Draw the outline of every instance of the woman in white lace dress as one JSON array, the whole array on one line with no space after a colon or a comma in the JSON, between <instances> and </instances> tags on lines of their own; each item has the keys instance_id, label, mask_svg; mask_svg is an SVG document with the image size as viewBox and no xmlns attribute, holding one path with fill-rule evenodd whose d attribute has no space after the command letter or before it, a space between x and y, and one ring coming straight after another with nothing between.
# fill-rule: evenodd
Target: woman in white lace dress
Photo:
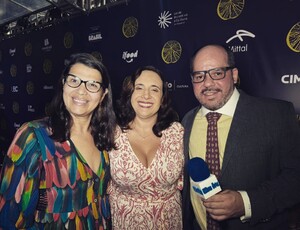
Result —
<instances>
[{"instance_id":1,"label":"woman in white lace dress","mask_svg":"<svg viewBox=\"0 0 300 230\"><path fill-rule=\"evenodd\" d=\"M176 230L182 229L182 220L181 197L180 191L183 183L183 128L179 122L177 113L171 108L166 85L165 84L161 72L153 67L147 66L139 69L131 76L126 78L124 82L121 97L117 104L117 113L119 120L119 126L116 133L116 143L117 149L109 152L111 168L111 182L109 190L113 225L113 229L169 229Z\"/></svg>"}]
</instances>

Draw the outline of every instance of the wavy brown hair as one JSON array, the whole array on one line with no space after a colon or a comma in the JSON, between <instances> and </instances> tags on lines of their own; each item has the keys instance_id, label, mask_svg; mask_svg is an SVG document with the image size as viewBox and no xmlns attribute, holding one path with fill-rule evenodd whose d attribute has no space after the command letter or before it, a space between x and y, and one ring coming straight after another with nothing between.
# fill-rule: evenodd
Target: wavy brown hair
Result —
<instances>
[{"instance_id":1,"label":"wavy brown hair","mask_svg":"<svg viewBox=\"0 0 300 230\"><path fill-rule=\"evenodd\" d=\"M127 77L124 79L121 94L119 99L116 104L117 105L116 109L117 113L117 120L119 125L123 131L130 129L129 125L131 121L133 121L136 115L136 114L131 104L131 97L133 93L136 79L138 79L143 71L147 70L152 71L158 74L161 79L163 83L163 93L161 105L158 111L157 122L152 128L153 132L156 136L161 137L161 132L167 128L175 121L180 121L177 113L171 106L171 100L169 96L167 86L162 74L161 71L152 66L144 66L136 70L132 75Z\"/></svg>"}]
</instances>

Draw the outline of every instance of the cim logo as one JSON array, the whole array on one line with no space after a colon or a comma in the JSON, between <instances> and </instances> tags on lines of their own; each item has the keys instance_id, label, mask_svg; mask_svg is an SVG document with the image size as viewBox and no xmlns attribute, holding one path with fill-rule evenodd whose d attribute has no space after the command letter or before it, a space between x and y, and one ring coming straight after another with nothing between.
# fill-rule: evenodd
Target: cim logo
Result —
<instances>
[{"instance_id":1,"label":"cim logo","mask_svg":"<svg viewBox=\"0 0 300 230\"><path fill-rule=\"evenodd\" d=\"M281 78L281 82L284 84L296 84L300 82L300 77L296 74L292 75L283 75Z\"/></svg>"}]
</instances>

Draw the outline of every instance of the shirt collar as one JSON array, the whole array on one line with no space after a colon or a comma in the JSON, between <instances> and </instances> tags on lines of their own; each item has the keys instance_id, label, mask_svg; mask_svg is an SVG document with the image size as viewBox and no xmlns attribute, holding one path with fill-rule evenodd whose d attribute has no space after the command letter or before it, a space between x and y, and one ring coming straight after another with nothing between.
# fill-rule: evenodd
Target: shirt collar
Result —
<instances>
[{"instance_id":1,"label":"shirt collar","mask_svg":"<svg viewBox=\"0 0 300 230\"><path fill-rule=\"evenodd\" d=\"M228 116L233 117L233 115L235 111L240 94L236 88L235 88L232 95L225 105L219 109L213 112L217 112ZM208 112L212 112L212 111L208 109L203 106L202 106L199 112L200 112L201 116L205 116Z\"/></svg>"}]
</instances>

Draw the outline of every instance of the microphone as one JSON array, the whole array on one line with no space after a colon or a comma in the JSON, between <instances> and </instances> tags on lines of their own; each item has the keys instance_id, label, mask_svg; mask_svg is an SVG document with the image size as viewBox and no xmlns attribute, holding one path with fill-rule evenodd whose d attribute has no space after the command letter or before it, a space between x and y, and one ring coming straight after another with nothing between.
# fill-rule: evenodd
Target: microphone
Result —
<instances>
[{"instance_id":1,"label":"microphone","mask_svg":"<svg viewBox=\"0 0 300 230\"><path fill-rule=\"evenodd\" d=\"M211 174L210 173L208 167L206 163L202 158L196 157L191 159L190 159L188 163L188 167L190 178L190 180L191 186L194 192L202 198L206 199L212 196L221 191L221 188L219 183L215 175Z\"/></svg>"}]
</instances>

